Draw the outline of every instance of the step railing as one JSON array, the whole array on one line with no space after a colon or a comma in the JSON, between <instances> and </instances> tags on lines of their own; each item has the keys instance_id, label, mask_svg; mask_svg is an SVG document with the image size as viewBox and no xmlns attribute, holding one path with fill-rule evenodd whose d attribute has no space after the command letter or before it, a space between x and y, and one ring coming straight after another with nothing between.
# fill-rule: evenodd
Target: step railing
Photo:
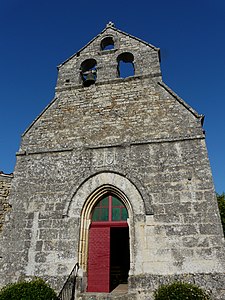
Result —
<instances>
[{"instance_id":1,"label":"step railing","mask_svg":"<svg viewBox=\"0 0 225 300\"><path fill-rule=\"evenodd\" d=\"M76 284L76 280L78 273L79 268L79 264L77 263L76 263L70 274L67 279L63 286L63 287L60 292L58 296L58 300L74 300L75 296Z\"/></svg>"}]
</instances>

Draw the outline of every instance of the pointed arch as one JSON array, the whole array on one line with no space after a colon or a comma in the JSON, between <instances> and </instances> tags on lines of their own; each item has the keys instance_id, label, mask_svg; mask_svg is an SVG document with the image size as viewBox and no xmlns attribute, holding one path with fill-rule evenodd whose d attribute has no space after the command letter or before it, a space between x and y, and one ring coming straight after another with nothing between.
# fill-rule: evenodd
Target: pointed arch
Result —
<instances>
[{"instance_id":1,"label":"pointed arch","mask_svg":"<svg viewBox=\"0 0 225 300\"><path fill-rule=\"evenodd\" d=\"M134 184L124 176L111 172L101 172L103 173L96 174L83 182L76 192L68 208L67 215L69 218L74 216L80 219L79 247L78 252L78 260L84 274L84 278L87 271L88 248L89 234L89 229L91 222L91 213L94 207L102 196L103 196L107 193L111 193L117 196L122 201L128 212L128 220L127 220L129 228L130 244L130 274L132 274L134 267L133 259L134 253L133 247L135 238L134 220L144 221L145 215L145 211L144 202L140 193Z\"/></svg>"},{"instance_id":2,"label":"pointed arch","mask_svg":"<svg viewBox=\"0 0 225 300\"><path fill-rule=\"evenodd\" d=\"M115 186L107 184L104 184L91 193L84 204L81 212L80 235L80 240L78 253L78 257L80 265L85 273L87 270L88 247L89 235L89 229L91 222L91 216L93 209L100 199L105 195L110 193L115 195L119 198L126 208L128 212L128 219L127 221L130 229L130 223L132 223L133 217L133 210L130 202L126 195L118 188ZM130 234L131 237L131 231Z\"/></svg>"},{"instance_id":3,"label":"pointed arch","mask_svg":"<svg viewBox=\"0 0 225 300\"><path fill-rule=\"evenodd\" d=\"M64 210L63 215L68 217L77 216L77 217L81 215L81 210L87 200L91 194L95 195L100 187L107 186L115 187L115 189L119 190L129 199L133 212L133 216L139 218L142 214L142 216L146 214L146 210L142 194L138 189L142 187L137 187L132 181L125 176L111 171L105 171L100 173L89 176L80 183L78 187L74 188L76 189L72 191L71 199L66 203Z\"/></svg>"},{"instance_id":4,"label":"pointed arch","mask_svg":"<svg viewBox=\"0 0 225 300\"><path fill-rule=\"evenodd\" d=\"M132 214L132 208L130 203L126 196L116 187L114 186L105 184L105 185L100 186L99 188L92 193L86 201L84 205L81 213L81 217L90 219L91 213L93 209L99 200L101 198L105 195L109 193L111 193L117 196L122 201L126 208L129 216Z\"/></svg>"},{"instance_id":5,"label":"pointed arch","mask_svg":"<svg viewBox=\"0 0 225 300\"><path fill-rule=\"evenodd\" d=\"M129 216L133 215L132 212L132 208L126 196L117 188L111 185L103 185L93 192L84 204L81 214L80 237L78 259L87 279L87 291L110 292L115 284L115 279L118 280L118 276L127 278L130 267L130 250L131 246L129 242L130 231L129 220ZM105 205L107 202L108 219L102 222L93 220L93 212L95 209L97 204L102 201L102 199L106 200ZM119 201L126 210L128 218L123 221L113 221L111 214L113 210L113 199ZM115 238L115 231L116 229L116 234L121 233L121 228L128 229L123 234L123 240L120 241L121 246L124 243L122 250L128 249L125 251L126 255L123 260L122 264L118 262L118 253L119 245L115 247L116 243ZM117 268L123 270L124 275L121 274L113 275L113 271L115 268L115 248L117 253L116 264ZM99 258L99 251L100 251L102 258L96 265L96 262ZM97 272L101 282L95 280ZM112 261L112 256L113 258L114 264ZM124 263L126 267L122 266Z\"/></svg>"}]
</instances>

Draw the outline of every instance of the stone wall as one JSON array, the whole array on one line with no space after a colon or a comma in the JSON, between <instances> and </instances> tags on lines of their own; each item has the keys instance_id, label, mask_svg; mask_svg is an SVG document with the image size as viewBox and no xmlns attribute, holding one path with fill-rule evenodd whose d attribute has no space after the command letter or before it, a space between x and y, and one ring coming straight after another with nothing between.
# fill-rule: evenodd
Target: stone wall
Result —
<instances>
[{"instance_id":1,"label":"stone wall","mask_svg":"<svg viewBox=\"0 0 225 300\"><path fill-rule=\"evenodd\" d=\"M13 176L12 174L5 174L1 172L0 173L0 233L2 230L7 212L9 212L11 208L11 206L9 203L8 199L10 191L11 185L11 183Z\"/></svg>"},{"instance_id":2,"label":"stone wall","mask_svg":"<svg viewBox=\"0 0 225 300\"><path fill-rule=\"evenodd\" d=\"M134 57L133 63L135 71L135 76L141 76L148 75L157 80L161 79L161 73L159 60L159 49L135 37L131 36L108 25L105 30L74 55L67 60L58 67L59 70L57 83L57 89L72 87L82 84L81 77L81 66L84 61L88 59L95 59L96 63L97 78L96 83L105 83L108 81L118 79L119 75L118 68L118 57L123 53L131 53ZM114 41L114 48L111 50L101 50L101 41L110 36Z\"/></svg>"},{"instance_id":3,"label":"stone wall","mask_svg":"<svg viewBox=\"0 0 225 300\"><path fill-rule=\"evenodd\" d=\"M218 273L212 273L214 274L206 273L188 273L184 274L181 274L162 276L143 274L139 276L135 277L130 277L129 283L130 289L130 293L136 293L137 298L135 299L142 300L154 300L154 291L160 286L164 284L169 284L178 281L189 283L196 285L200 287L210 295L211 299L224 300L225 298L225 293L224 274Z\"/></svg>"},{"instance_id":4,"label":"stone wall","mask_svg":"<svg viewBox=\"0 0 225 300\"><path fill-rule=\"evenodd\" d=\"M108 26L104 31L78 53L60 66L55 98L23 135L15 169L10 201L12 208L9 221L5 226L1 242L0 285L26 277L39 276L49 281L56 290L60 290L76 262L80 262L82 289L86 288L88 251L88 231L91 220L91 211L104 191L113 192L120 196L129 213L130 254L130 290L146 294L142 286L147 279L163 277L165 281L171 275L208 274L209 285L213 282L213 274L225 274L224 240L202 126L202 117L190 107L161 81L158 52L156 48ZM116 56L125 50L135 54L135 76L123 79L117 76ZM84 87L80 81L80 63L87 58L95 58L99 65L97 82L89 87ZM116 49L102 53L99 45L102 39L110 34L115 35ZM213 289L215 299L225 299L220 296L222 288Z\"/></svg>"},{"instance_id":5,"label":"stone wall","mask_svg":"<svg viewBox=\"0 0 225 300\"><path fill-rule=\"evenodd\" d=\"M196 285L204 290L209 295L211 299L223 300L225 295L224 276L223 274L201 274L190 274L174 275L162 276L143 274L139 276L134 277L130 275L129 284L129 294L115 295L99 294L99 296L95 294L90 295L90 293L88 294L77 292L77 300L88 300L91 296L97 300L112 299L131 300L154 300L154 293L161 285L165 285L170 284L176 281L180 282L184 282ZM217 295L215 298L215 293Z\"/></svg>"}]
</instances>

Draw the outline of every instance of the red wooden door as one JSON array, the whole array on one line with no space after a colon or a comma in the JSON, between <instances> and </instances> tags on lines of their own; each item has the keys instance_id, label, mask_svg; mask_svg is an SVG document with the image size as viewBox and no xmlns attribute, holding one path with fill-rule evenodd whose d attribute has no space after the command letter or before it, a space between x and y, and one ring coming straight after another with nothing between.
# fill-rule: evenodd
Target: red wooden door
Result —
<instances>
[{"instance_id":1,"label":"red wooden door","mask_svg":"<svg viewBox=\"0 0 225 300\"><path fill-rule=\"evenodd\" d=\"M113 261L117 255L115 251L118 238L116 239L114 247L110 247L111 232L111 228L118 227L128 227L127 223L128 213L126 208L120 199L114 195L106 194L99 201L95 206L92 212L92 216L91 217L92 221L91 226L89 232L89 242L88 265L88 278L87 292L104 292L108 293L113 286L114 279L110 272L111 267L117 267ZM114 255L111 258L111 249ZM127 244L129 249L129 239ZM113 236L115 237L118 235L114 234Z\"/></svg>"},{"instance_id":2,"label":"red wooden door","mask_svg":"<svg viewBox=\"0 0 225 300\"><path fill-rule=\"evenodd\" d=\"M88 285L87 292L110 292L110 227L91 227L89 233L89 248L88 271Z\"/></svg>"}]
</instances>

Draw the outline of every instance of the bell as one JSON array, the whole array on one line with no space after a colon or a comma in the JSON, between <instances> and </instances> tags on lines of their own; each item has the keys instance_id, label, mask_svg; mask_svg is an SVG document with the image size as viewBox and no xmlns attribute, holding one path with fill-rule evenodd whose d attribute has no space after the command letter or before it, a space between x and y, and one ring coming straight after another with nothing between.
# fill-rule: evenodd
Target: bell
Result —
<instances>
[{"instance_id":1,"label":"bell","mask_svg":"<svg viewBox=\"0 0 225 300\"><path fill-rule=\"evenodd\" d=\"M93 84L95 83L95 75L94 74L90 72L91 73L88 73L85 79L83 85L85 86L83 87L88 87Z\"/></svg>"}]
</instances>

